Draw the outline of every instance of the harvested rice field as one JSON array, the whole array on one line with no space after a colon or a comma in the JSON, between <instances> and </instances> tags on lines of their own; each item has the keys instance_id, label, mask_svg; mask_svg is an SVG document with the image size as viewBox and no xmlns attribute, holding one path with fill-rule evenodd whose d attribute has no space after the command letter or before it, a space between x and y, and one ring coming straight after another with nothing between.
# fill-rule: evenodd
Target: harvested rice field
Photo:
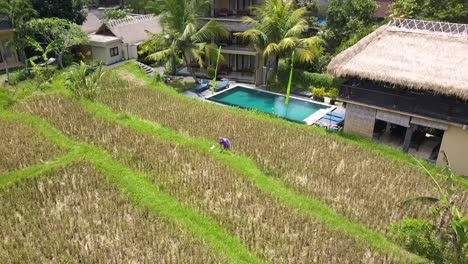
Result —
<instances>
[{"instance_id":1,"label":"harvested rice field","mask_svg":"<svg viewBox=\"0 0 468 264\"><path fill-rule=\"evenodd\" d=\"M82 162L0 190L0 199L2 206L0 217L0 263L76 263L80 262L91 263L147 263L156 260L160 263L226 263L226 259L216 253L209 247L166 219L137 208L114 186L90 165Z\"/></svg>"},{"instance_id":2,"label":"harvested rice field","mask_svg":"<svg viewBox=\"0 0 468 264\"><path fill-rule=\"evenodd\" d=\"M0 176L5 173L27 167L39 163L48 162L63 152L56 146L48 141L30 127L20 123L5 119L0 118Z\"/></svg>"},{"instance_id":3,"label":"harvested rice field","mask_svg":"<svg viewBox=\"0 0 468 264\"><path fill-rule=\"evenodd\" d=\"M421 204L401 206L403 201L418 196L437 196L432 179L416 166L371 150L367 146L318 130L292 124L260 114L215 105L183 97L162 84L157 84L139 73L134 64L128 64L107 72L101 84L107 87L95 100L77 99L63 90L39 92L0 110L0 178L0 253L0 263L306 263L428 263L427 259L413 254L394 242L389 233L389 226L410 217L429 217L429 207ZM457 200L462 214L468 211L468 195L464 185L459 183ZM221 151L216 145L220 136L231 138L232 151Z\"/></svg>"},{"instance_id":4,"label":"harvested rice field","mask_svg":"<svg viewBox=\"0 0 468 264\"><path fill-rule=\"evenodd\" d=\"M232 139L234 150L244 154L256 161L268 174L283 181L299 192L319 199L350 219L358 221L382 232L386 232L388 225L396 222L405 217L421 215L425 208L404 208L400 206L403 201L416 196L436 196L432 181L424 172L416 168L371 152L363 148L328 135L313 132L293 126L284 126L246 116L233 111L221 111L222 108L179 97L147 87L140 87L130 90L123 90L100 97L101 101L116 111L130 114L159 123L180 133L194 137L215 140L221 135ZM465 205L464 210L468 209L468 196L465 192L459 203Z\"/></svg>"},{"instance_id":5,"label":"harvested rice field","mask_svg":"<svg viewBox=\"0 0 468 264\"><path fill-rule=\"evenodd\" d=\"M154 137L143 135L124 127L95 117L79 104L59 96L42 96L18 105L16 111L37 115L43 118L71 138L101 147L111 154L114 158L123 162L131 168L149 175L155 184L201 214L216 220L248 245L249 249L256 255L273 263L306 263L312 260L316 262L345 263L367 262L394 263L394 259L373 251L361 243L329 230L325 226L295 210L289 208L253 186L250 182L227 166L212 159L209 155L196 152L188 147L161 141Z\"/></svg>"}]
</instances>

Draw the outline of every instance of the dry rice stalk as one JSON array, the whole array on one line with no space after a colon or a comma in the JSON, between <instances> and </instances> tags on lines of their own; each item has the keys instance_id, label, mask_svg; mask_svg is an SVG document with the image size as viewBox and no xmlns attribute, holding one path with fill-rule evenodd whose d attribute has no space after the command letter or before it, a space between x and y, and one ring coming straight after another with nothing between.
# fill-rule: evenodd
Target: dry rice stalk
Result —
<instances>
[{"instance_id":1,"label":"dry rice stalk","mask_svg":"<svg viewBox=\"0 0 468 264\"><path fill-rule=\"evenodd\" d=\"M385 255L370 250L355 240L345 237L340 233L331 231L325 226L300 213L281 204L267 194L255 188L252 183L225 165L216 161L208 155L197 152L188 147L160 141L152 137L140 134L127 128L95 117L83 109L79 104L57 96L40 97L17 106L17 111L25 111L43 117L56 127L72 138L96 145L107 150L113 157L125 163L132 168L151 176L155 183L161 188L200 213L216 220L246 243L253 253L274 263L308 263L313 261L321 263L393 263L394 260Z\"/></svg>"},{"instance_id":2,"label":"dry rice stalk","mask_svg":"<svg viewBox=\"0 0 468 264\"><path fill-rule=\"evenodd\" d=\"M210 138L215 140L220 136L226 136L232 140L234 150L250 156L268 173L282 180L297 191L319 199L326 203L345 216L383 232L390 223L396 223L404 217L418 216L427 211L419 207L407 209L399 207L402 201L415 196L434 196L431 180L423 173L410 166L405 166L398 162L370 152L356 145L328 136L295 127L283 126L245 116L191 100L186 100L151 89L143 88L136 88L131 90L121 91L102 96L100 100L111 107L115 111L133 114L156 122L181 133L196 137ZM461 198L461 204L467 205L462 209L467 213L468 195L464 194Z\"/></svg>"},{"instance_id":3,"label":"dry rice stalk","mask_svg":"<svg viewBox=\"0 0 468 264\"><path fill-rule=\"evenodd\" d=\"M54 157L58 156L61 152L58 147L48 142L37 133L30 127L24 124L4 119L0 119L0 174L16 170L38 163L50 160Z\"/></svg>"},{"instance_id":4,"label":"dry rice stalk","mask_svg":"<svg viewBox=\"0 0 468 264\"><path fill-rule=\"evenodd\" d=\"M117 188L107 183L106 179L85 163L80 163L71 167L3 189L0 193L1 208L0 212L0 262L5 263L152 263L227 263L226 259L217 255L207 246L162 217L155 216L133 206L129 200L121 194Z\"/></svg>"}]
</instances>

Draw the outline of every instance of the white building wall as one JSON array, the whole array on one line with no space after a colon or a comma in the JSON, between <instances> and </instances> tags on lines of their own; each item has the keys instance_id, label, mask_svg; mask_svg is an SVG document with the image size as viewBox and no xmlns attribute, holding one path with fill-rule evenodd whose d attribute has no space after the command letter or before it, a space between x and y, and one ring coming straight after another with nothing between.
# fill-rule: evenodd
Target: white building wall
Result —
<instances>
[{"instance_id":1,"label":"white building wall","mask_svg":"<svg viewBox=\"0 0 468 264\"><path fill-rule=\"evenodd\" d=\"M123 43L114 43L112 44L108 44L107 47L107 65L115 63L121 61L124 57ZM111 55L110 50L115 47L117 47L119 51L117 56L115 56L111 57Z\"/></svg>"},{"instance_id":2,"label":"white building wall","mask_svg":"<svg viewBox=\"0 0 468 264\"><path fill-rule=\"evenodd\" d=\"M108 64L107 59L107 52L106 54L107 48L105 47L99 47L91 46L92 56L92 60L97 61L103 62L103 63L107 65Z\"/></svg>"},{"instance_id":3,"label":"white building wall","mask_svg":"<svg viewBox=\"0 0 468 264\"><path fill-rule=\"evenodd\" d=\"M120 61L124 58L125 54L122 43L111 43L109 44L108 44L104 47L99 47L93 46L91 47L92 51L92 59L96 61L100 61L104 63L105 65L109 65ZM111 57L111 49L115 47L118 47L120 53L116 56Z\"/></svg>"},{"instance_id":4,"label":"white building wall","mask_svg":"<svg viewBox=\"0 0 468 264\"><path fill-rule=\"evenodd\" d=\"M128 59L137 59L138 57L138 47L135 45L129 45L128 48L129 55Z\"/></svg>"}]
</instances>

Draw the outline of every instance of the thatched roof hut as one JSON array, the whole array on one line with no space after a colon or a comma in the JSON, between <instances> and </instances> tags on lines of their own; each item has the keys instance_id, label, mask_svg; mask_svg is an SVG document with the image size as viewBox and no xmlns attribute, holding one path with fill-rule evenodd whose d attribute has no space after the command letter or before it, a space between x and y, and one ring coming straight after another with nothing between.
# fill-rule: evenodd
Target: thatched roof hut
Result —
<instances>
[{"instance_id":1,"label":"thatched roof hut","mask_svg":"<svg viewBox=\"0 0 468 264\"><path fill-rule=\"evenodd\" d=\"M394 19L387 24L381 27L361 40L355 45L336 56L328 66L328 72L338 77L359 78L385 82L413 89L419 89L461 98L468 99L468 25L438 22L433 22L405 19Z\"/></svg>"},{"instance_id":2,"label":"thatched roof hut","mask_svg":"<svg viewBox=\"0 0 468 264\"><path fill-rule=\"evenodd\" d=\"M158 16L148 15L134 15L136 16L131 16L121 19L108 21L103 24L96 34L111 35L122 39L124 43L128 43L134 45L138 45L152 36L150 35L162 32L162 29L160 24L160 20Z\"/></svg>"}]
</instances>

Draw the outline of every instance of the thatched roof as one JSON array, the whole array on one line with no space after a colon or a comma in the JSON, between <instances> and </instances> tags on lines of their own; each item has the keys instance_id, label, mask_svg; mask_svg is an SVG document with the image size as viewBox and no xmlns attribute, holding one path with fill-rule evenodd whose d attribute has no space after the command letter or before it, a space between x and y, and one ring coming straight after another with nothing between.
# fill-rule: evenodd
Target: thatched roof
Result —
<instances>
[{"instance_id":1,"label":"thatched roof","mask_svg":"<svg viewBox=\"0 0 468 264\"><path fill-rule=\"evenodd\" d=\"M341 77L353 77L385 82L413 89L429 90L438 93L457 96L464 99L468 99L468 25L403 19L393 19L389 24L381 27L361 40L355 45L336 56L328 66L328 72L333 75Z\"/></svg>"},{"instance_id":2,"label":"thatched roof","mask_svg":"<svg viewBox=\"0 0 468 264\"><path fill-rule=\"evenodd\" d=\"M80 26L83 32L84 31L86 33L93 33L97 31L102 25L103 23L94 13L90 12L88 12L86 19L82 25Z\"/></svg>"},{"instance_id":3,"label":"thatched roof","mask_svg":"<svg viewBox=\"0 0 468 264\"><path fill-rule=\"evenodd\" d=\"M130 16L126 18L105 22L103 26L98 30L97 34L108 34L109 32L116 37L121 38L125 43L134 44L138 44L146 40L152 36L149 33L149 32L154 34L162 32L159 17L151 15L139 15L135 16Z\"/></svg>"}]
</instances>

